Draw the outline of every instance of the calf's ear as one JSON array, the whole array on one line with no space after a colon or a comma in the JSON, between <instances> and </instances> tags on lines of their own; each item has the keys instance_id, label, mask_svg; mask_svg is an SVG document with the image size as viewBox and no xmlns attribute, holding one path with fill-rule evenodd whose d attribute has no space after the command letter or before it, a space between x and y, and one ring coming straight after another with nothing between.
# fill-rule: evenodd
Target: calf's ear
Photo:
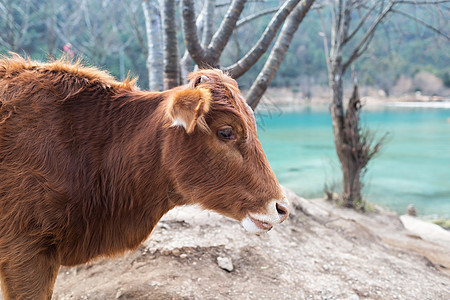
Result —
<instances>
[{"instance_id":1,"label":"calf's ear","mask_svg":"<svg viewBox=\"0 0 450 300\"><path fill-rule=\"evenodd\" d=\"M169 100L166 113L173 123L171 126L183 126L188 134L193 132L196 126L201 130L205 132L211 132L205 120L204 115L209 111L212 98L210 90L206 88L198 88L196 89L189 89L178 92Z\"/></svg>"}]
</instances>

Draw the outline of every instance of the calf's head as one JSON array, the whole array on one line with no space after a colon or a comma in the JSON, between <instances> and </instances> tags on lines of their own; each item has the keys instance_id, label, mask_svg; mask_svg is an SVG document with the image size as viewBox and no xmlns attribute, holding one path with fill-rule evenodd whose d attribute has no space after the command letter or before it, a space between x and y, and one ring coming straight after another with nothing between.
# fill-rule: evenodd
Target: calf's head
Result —
<instances>
[{"instance_id":1,"label":"calf's head","mask_svg":"<svg viewBox=\"0 0 450 300\"><path fill-rule=\"evenodd\" d=\"M189 75L190 83L174 91L167 100L166 115L169 126L163 149L163 161L169 170L177 192L182 195L186 203L198 203L204 208L212 210L237 220L250 232L265 232L288 217L288 202L268 162L257 137L255 119L252 110L245 102L239 91L235 81L218 70L202 70Z\"/></svg>"}]
</instances>

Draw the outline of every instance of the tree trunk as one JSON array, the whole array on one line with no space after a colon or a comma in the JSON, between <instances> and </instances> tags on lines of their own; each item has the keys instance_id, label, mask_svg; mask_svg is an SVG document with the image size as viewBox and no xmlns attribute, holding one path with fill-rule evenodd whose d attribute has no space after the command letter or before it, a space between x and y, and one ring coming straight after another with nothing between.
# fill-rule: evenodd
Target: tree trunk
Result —
<instances>
[{"instance_id":1,"label":"tree trunk","mask_svg":"<svg viewBox=\"0 0 450 300\"><path fill-rule=\"evenodd\" d=\"M333 65L332 72L330 79L333 101L330 106L330 111L332 118L335 147L341 165L342 173L343 193L342 195L343 205L347 207L360 208L362 201L361 191L362 187L361 182L362 171L372 155L370 152L370 141L361 135L360 130L359 120L360 100L357 85L355 85L352 96L349 101L346 113L344 113L343 102L343 84L342 80L341 65Z\"/></svg>"},{"instance_id":2,"label":"tree trunk","mask_svg":"<svg viewBox=\"0 0 450 300\"><path fill-rule=\"evenodd\" d=\"M346 160L343 162L341 162L342 166L343 176L343 205L346 207L359 208L361 201L362 203L361 189L360 176L361 170L355 165L350 156L346 156Z\"/></svg>"},{"instance_id":3,"label":"tree trunk","mask_svg":"<svg viewBox=\"0 0 450 300\"><path fill-rule=\"evenodd\" d=\"M203 26L202 39L202 44L203 48L206 48L209 44L212 38L214 33L213 28L214 23L215 7L215 0L205 0L205 10Z\"/></svg>"},{"instance_id":4,"label":"tree trunk","mask_svg":"<svg viewBox=\"0 0 450 300\"><path fill-rule=\"evenodd\" d=\"M163 6L162 11L163 39L164 49L164 89L169 89L178 86L180 83L180 76L179 71L180 69L179 62L178 43L177 38L176 15L175 11L176 5L175 0L163 0L162 2Z\"/></svg>"},{"instance_id":5,"label":"tree trunk","mask_svg":"<svg viewBox=\"0 0 450 300\"><path fill-rule=\"evenodd\" d=\"M332 121L335 147L337 155L341 165L343 185L343 193L342 197L344 206L353 207L354 193L353 183L357 180L359 183L359 177L355 179L356 175L354 171L351 154L351 149L348 143L346 135L345 118L343 103L343 80L342 82L343 71L340 58L332 63L329 81L332 94L332 101L330 106L330 110Z\"/></svg>"},{"instance_id":6,"label":"tree trunk","mask_svg":"<svg viewBox=\"0 0 450 300\"><path fill-rule=\"evenodd\" d=\"M340 162L342 171L343 195L343 205L349 207L354 207L354 202L361 199L360 188L360 168L359 172L355 158L356 153L354 152L355 148L349 141L349 134L352 129L346 121L346 116L343 104L343 77L346 70L343 65L343 50L348 33L351 16L350 11L350 1L344 1L340 0L334 4L333 15L331 35L331 45L328 64L329 78L329 83L332 97L332 101L330 105L330 112L332 120L335 147L338 158ZM359 130L358 124L355 124Z\"/></svg>"},{"instance_id":7,"label":"tree trunk","mask_svg":"<svg viewBox=\"0 0 450 300\"><path fill-rule=\"evenodd\" d=\"M353 90L352 95L349 101L344 123L345 129L345 146L343 150L345 151L346 163L346 168L348 171L348 176L346 180L344 180L344 190L343 197L346 201L344 204L349 207L354 207L361 210L363 201L361 194L362 185L360 181L362 177L362 173L372 155L377 152L378 143L372 148L372 140L367 138L369 134L367 130L361 130L359 113L360 114L361 105L359 93L357 84L355 84ZM371 150L375 148L375 152Z\"/></svg>"},{"instance_id":8,"label":"tree trunk","mask_svg":"<svg viewBox=\"0 0 450 300\"><path fill-rule=\"evenodd\" d=\"M161 24L160 13L155 0L147 0L142 2L142 5L145 18L146 28L148 47L147 66L149 78L149 89L155 91L162 91L164 88L164 75L163 70L164 66L163 62L164 58L162 51L161 38Z\"/></svg>"}]
</instances>

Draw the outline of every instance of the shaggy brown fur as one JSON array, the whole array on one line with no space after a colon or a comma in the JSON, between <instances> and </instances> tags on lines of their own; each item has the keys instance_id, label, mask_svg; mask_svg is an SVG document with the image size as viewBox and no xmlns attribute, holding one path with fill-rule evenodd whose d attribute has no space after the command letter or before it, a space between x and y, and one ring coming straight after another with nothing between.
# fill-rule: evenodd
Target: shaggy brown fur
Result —
<instances>
[{"instance_id":1,"label":"shaggy brown fur","mask_svg":"<svg viewBox=\"0 0 450 300\"><path fill-rule=\"evenodd\" d=\"M240 221L249 212L263 212L268 201L282 197L282 192L257 139L254 116L243 100L235 81L218 70L204 70L191 74L187 85L163 92L144 92L136 88L133 81L117 82L105 72L60 60L49 63L39 63L15 56L0 60L0 274L3 293L7 299L51 299L53 285L60 265L71 266L84 263L98 256L111 256L136 247L146 239L159 219L174 206L192 203L196 203ZM228 141L217 133L224 127L233 127L236 137ZM171 126L173 121L180 118L187 123L187 130L181 126ZM205 82L200 79L203 74L210 80Z\"/></svg>"}]
</instances>

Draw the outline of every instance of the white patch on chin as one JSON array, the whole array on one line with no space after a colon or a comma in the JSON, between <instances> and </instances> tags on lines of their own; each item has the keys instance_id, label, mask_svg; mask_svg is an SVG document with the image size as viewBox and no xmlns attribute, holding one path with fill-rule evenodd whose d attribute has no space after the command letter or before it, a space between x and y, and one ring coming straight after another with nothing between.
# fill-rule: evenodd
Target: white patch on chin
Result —
<instances>
[{"instance_id":1,"label":"white patch on chin","mask_svg":"<svg viewBox=\"0 0 450 300\"><path fill-rule=\"evenodd\" d=\"M185 128L186 130L187 126L184 120L180 119L181 118L177 118L177 120L176 118L171 126L172 127L181 126Z\"/></svg>"},{"instance_id":2,"label":"white patch on chin","mask_svg":"<svg viewBox=\"0 0 450 300\"><path fill-rule=\"evenodd\" d=\"M263 233L268 231L269 230L262 229L257 226L251 219L249 216L246 216L241 222L242 225L248 232L253 233Z\"/></svg>"}]
</instances>

